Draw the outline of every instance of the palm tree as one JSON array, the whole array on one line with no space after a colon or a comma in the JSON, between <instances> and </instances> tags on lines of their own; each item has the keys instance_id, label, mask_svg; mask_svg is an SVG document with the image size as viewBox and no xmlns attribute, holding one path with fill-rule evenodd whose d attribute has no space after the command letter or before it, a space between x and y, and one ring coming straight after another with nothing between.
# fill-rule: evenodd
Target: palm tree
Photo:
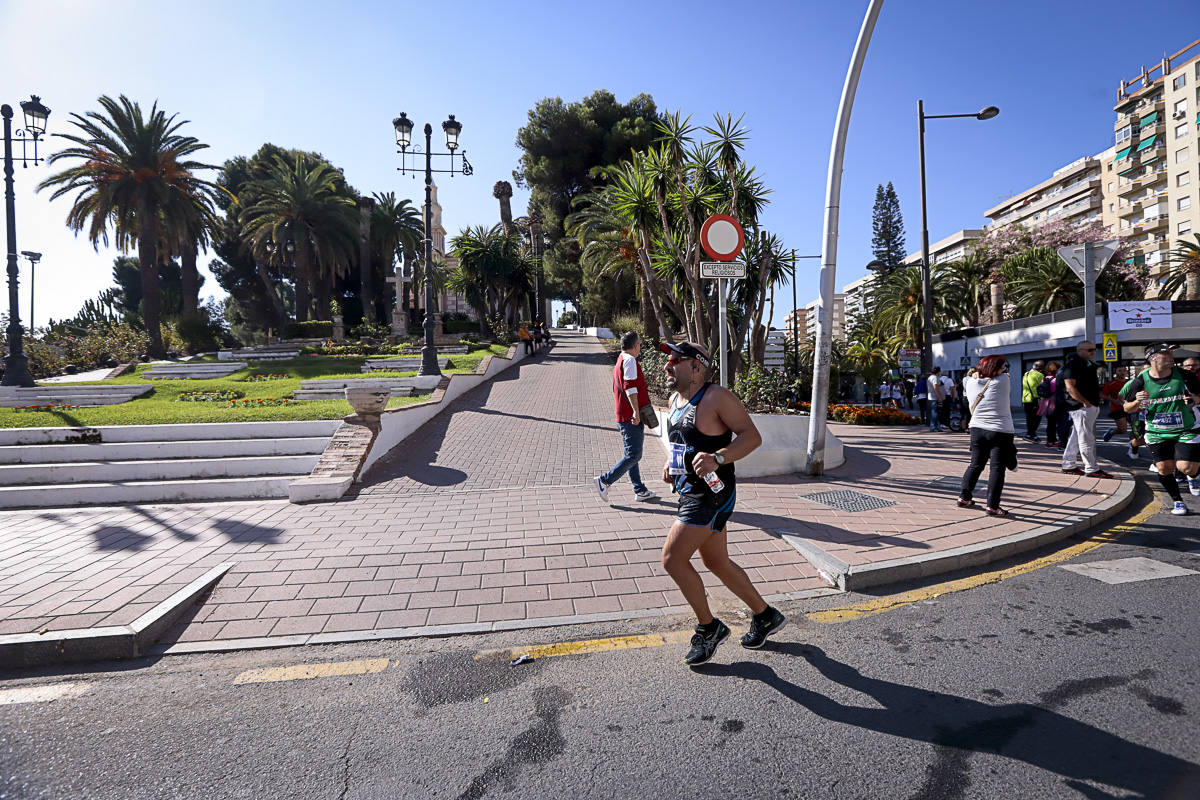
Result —
<instances>
[{"instance_id":1,"label":"palm tree","mask_svg":"<svg viewBox=\"0 0 1200 800\"><path fill-rule=\"evenodd\" d=\"M177 133L186 122L166 113L153 104L147 117L137 103L122 95L116 100L104 95L97 99L104 111L70 115L78 132L61 135L75 144L49 157L49 164L69 159L77 162L42 182L38 189L54 188L51 200L76 192L66 225L77 233L86 229L89 241L98 249L101 242L108 244L108 228L111 223L117 247L127 252L136 241L142 286L142 316L150 342L150 354L159 358L165 354L160 331L161 297L158 281L159 243L163 237L162 220L173 200L203 198L215 185L196 176L196 171L216 168L187 157L208 147L195 138Z\"/></svg>"},{"instance_id":2,"label":"palm tree","mask_svg":"<svg viewBox=\"0 0 1200 800\"><path fill-rule=\"evenodd\" d=\"M407 199L397 200L394 192L374 193L375 205L371 222L372 253L386 272L388 267L399 259L411 267L415 280L417 257L424 235L423 219L419 210ZM407 328L408 290L397 283L395 291L403 293L398 306L404 316L403 327Z\"/></svg>"},{"instance_id":3,"label":"palm tree","mask_svg":"<svg viewBox=\"0 0 1200 800\"><path fill-rule=\"evenodd\" d=\"M1083 284L1054 250L1048 247L1034 247L1007 258L1002 268L1008 299L1013 303L1017 317L1031 316L1081 306L1083 302Z\"/></svg>"},{"instance_id":4,"label":"palm tree","mask_svg":"<svg viewBox=\"0 0 1200 800\"><path fill-rule=\"evenodd\" d=\"M857 341L850 343L846 350L845 358L847 362L865 381L872 405L875 404L876 388L888 370L889 354L887 345L877 335L865 334Z\"/></svg>"},{"instance_id":5,"label":"palm tree","mask_svg":"<svg viewBox=\"0 0 1200 800\"><path fill-rule=\"evenodd\" d=\"M197 259L200 248L208 248L214 232L220 230L221 222L215 207L215 186L196 186L193 192L173 191L163 212L162 228L167 233L163 238L163 247L166 254L180 257L182 289L182 311L186 314L197 310L200 278L197 268Z\"/></svg>"},{"instance_id":6,"label":"palm tree","mask_svg":"<svg viewBox=\"0 0 1200 800\"><path fill-rule=\"evenodd\" d=\"M317 289L318 298L322 298L325 281L341 265L343 270L353 257L357 228L353 219L354 201L342 191L343 181L341 174L327 162L316 161L299 152L290 160L276 156L265 177L252 183L246 190L245 208L241 215L242 233L253 255L265 261L272 259L272 247L285 242L293 242L296 268L296 319L301 322L308 320L313 288ZM325 319L329 311L327 299L317 307L317 319Z\"/></svg>"},{"instance_id":7,"label":"palm tree","mask_svg":"<svg viewBox=\"0 0 1200 800\"><path fill-rule=\"evenodd\" d=\"M481 321L499 313L511 317L521 298L527 295L531 287L531 268L522 250L520 232L516 230L506 234L501 223L489 229L482 226L462 230L452 241L452 252L459 262L458 267L446 278L446 287L464 296L480 315Z\"/></svg>"},{"instance_id":8,"label":"palm tree","mask_svg":"<svg viewBox=\"0 0 1200 800\"><path fill-rule=\"evenodd\" d=\"M1161 295L1165 297L1175 297L1181 293L1186 300L1200 300L1200 233L1194 234L1195 243L1180 239L1176 241L1176 246L1167 262L1167 275L1160 289Z\"/></svg>"},{"instance_id":9,"label":"palm tree","mask_svg":"<svg viewBox=\"0 0 1200 800\"><path fill-rule=\"evenodd\" d=\"M991 292L989 279L993 264L982 252L973 251L962 259L935 265L934 269L944 283L947 293L946 301L947 311L962 326L972 327L982 324L985 311L991 303Z\"/></svg>"}]
</instances>

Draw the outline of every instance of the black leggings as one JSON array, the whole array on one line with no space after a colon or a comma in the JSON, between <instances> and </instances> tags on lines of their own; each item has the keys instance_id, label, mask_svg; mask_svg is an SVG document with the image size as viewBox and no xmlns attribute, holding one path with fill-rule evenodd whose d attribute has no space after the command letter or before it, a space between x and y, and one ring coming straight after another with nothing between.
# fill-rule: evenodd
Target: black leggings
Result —
<instances>
[{"instance_id":1,"label":"black leggings","mask_svg":"<svg viewBox=\"0 0 1200 800\"><path fill-rule=\"evenodd\" d=\"M960 497L969 501L985 466L991 461L988 482L987 506L994 509L999 507L1006 471L1003 458L1004 450L1013 444L1013 433L975 428L970 428L971 439L970 444L972 460L963 476Z\"/></svg>"},{"instance_id":2,"label":"black leggings","mask_svg":"<svg viewBox=\"0 0 1200 800\"><path fill-rule=\"evenodd\" d=\"M1031 438L1036 436L1042 418L1037 413L1039 403L1035 401L1023 403L1025 414L1027 431L1026 436Z\"/></svg>"}]
</instances>

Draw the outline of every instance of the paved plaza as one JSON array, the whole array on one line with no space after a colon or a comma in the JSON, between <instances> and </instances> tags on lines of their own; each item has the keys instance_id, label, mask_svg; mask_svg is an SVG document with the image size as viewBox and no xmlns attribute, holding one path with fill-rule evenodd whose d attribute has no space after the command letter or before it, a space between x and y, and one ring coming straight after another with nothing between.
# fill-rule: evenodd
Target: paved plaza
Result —
<instances>
[{"instance_id":1,"label":"paved plaza","mask_svg":"<svg viewBox=\"0 0 1200 800\"><path fill-rule=\"evenodd\" d=\"M302 505L273 501L0 512L0 635L125 625L216 565L234 564L212 592L162 640L179 650L262 644L265 637L291 642L423 633L442 633L637 615L682 607L683 599L659 564L663 535L675 515L671 495L655 503L635 503L627 479L611 488L612 508L597 497L590 480L620 459L620 440L612 415L611 359L595 339L563 332L550 352L522 362L459 399L376 465L350 495L334 503ZM1085 522L1131 479L1099 480L1061 474L1057 453L1022 443L1019 471L1009 476L1004 499L1013 516L1000 520L954 506L958 479L967 463L967 438L960 434L930 434L926 429L835 426L830 427L845 442L847 463L822 479L789 476L739 481L739 505L729 527L730 552L767 596L800 597L828 588L828 582L788 538L793 536L808 552L858 569L1012 541L1032 531ZM649 437L643 463L648 485L660 491L661 447ZM854 510L827 505L828 492L851 492L877 508ZM706 572L718 612L738 605Z\"/></svg>"}]
</instances>

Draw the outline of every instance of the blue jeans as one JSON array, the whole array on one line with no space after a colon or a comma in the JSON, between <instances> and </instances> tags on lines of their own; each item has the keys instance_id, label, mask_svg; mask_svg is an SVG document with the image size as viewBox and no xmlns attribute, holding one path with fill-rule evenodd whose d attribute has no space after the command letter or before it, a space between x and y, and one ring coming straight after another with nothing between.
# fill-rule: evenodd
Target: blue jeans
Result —
<instances>
[{"instance_id":1,"label":"blue jeans","mask_svg":"<svg viewBox=\"0 0 1200 800\"><path fill-rule=\"evenodd\" d=\"M941 431L941 404L934 398L929 398L929 430L932 432Z\"/></svg>"},{"instance_id":2,"label":"blue jeans","mask_svg":"<svg viewBox=\"0 0 1200 800\"><path fill-rule=\"evenodd\" d=\"M643 425L630 422L617 422L623 441L624 457L608 472L600 477L606 485L611 485L628 472L631 481L635 492L645 492L646 488L640 476L639 463L643 450L645 431Z\"/></svg>"}]
</instances>

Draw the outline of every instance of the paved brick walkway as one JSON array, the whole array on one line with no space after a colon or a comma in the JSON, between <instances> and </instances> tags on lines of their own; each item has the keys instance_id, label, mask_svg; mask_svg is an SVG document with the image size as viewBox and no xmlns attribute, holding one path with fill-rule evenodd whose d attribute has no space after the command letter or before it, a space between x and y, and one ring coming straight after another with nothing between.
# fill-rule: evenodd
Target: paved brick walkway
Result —
<instances>
[{"instance_id":1,"label":"paved brick walkway","mask_svg":"<svg viewBox=\"0 0 1200 800\"><path fill-rule=\"evenodd\" d=\"M658 563L663 534L673 518L673 503L634 504L627 480L612 489L613 509L598 501L589 480L620 458L620 440L611 417L611 363L595 340L564 333L550 354L520 363L455 403L374 468L356 495L331 504L296 506L282 501L0 512L0 634L125 624L216 564L233 561L235 566L169 640L191 642L529 620L680 606L683 600ZM1049 450L1023 447L1020 471L1010 477L1004 500L1015 516L1001 521L953 506L956 489L935 479L959 477L966 461L965 435L931 434L922 429L834 427L847 445L848 464L821 481L792 476L739 482L739 506L730 525L731 552L767 595L787 595L825 586L815 570L780 534L793 533L848 564L866 564L984 542L1073 516L1100 502L1114 484L1062 475ZM843 512L807 496L835 490L855 491L893 504L876 510ZM650 439L644 461L652 487L662 454ZM706 573L717 609L737 602Z\"/></svg>"}]
</instances>

